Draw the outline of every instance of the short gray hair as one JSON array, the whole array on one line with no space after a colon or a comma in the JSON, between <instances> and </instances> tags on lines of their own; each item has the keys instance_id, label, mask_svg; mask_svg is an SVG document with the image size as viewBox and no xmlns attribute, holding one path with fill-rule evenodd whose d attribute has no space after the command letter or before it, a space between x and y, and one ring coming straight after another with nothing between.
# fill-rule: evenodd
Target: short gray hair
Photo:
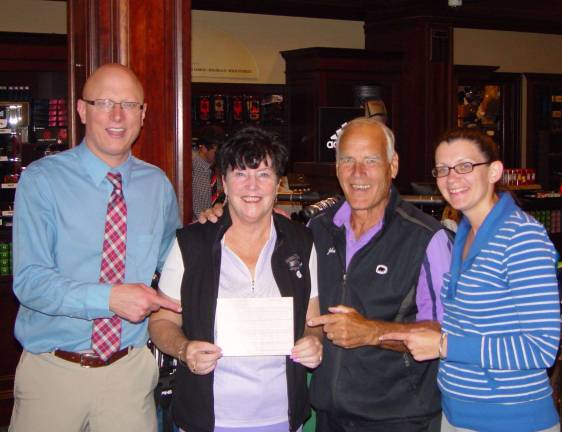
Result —
<instances>
[{"instance_id":1,"label":"short gray hair","mask_svg":"<svg viewBox=\"0 0 562 432\"><path fill-rule=\"evenodd\" d=\"M335 145L336 153L336 162L339 152L339 146L340 140L347 128L351 127L351 126L363 124L368 125L375 125L381 128L385 136L386 140L386 144L387 158L389 163L396 153L395 148L395 137L393 131L383 123L379 120L373 117L358 117L348 122L343 124L336 132L336 141Z\"/></svg>"}]
</instances>

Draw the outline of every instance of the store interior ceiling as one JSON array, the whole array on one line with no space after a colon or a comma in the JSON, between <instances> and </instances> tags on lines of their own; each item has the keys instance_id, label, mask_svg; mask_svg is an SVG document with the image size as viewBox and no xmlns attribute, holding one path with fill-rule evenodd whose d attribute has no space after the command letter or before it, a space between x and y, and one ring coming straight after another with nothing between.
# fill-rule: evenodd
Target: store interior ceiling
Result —
<instances>
[{"instance_id":1,"label":"store interior ceiling","mask_svg":"<svg viewBox=\"0 0 562 432\"><path fill-rule=\"evenodd\" d=\"M399 18L412 18L428 16L440 18L458 27L562 34L562 0L393 0L191 0L191 9L198 10L276 15L375 22L383 22Z\"/></svg>"},{"instance_id":2,"label":"store interior ceiling","mask_svg":"<svg viewBox=\"0 0 562 432\"><path fill-rule=\"evenodd\" d=\"M562 34L562 0L383 0L192 0L192 9L200 10L251 13L364 21L383 23L398 18L412 18L428 16L438 17L460 27L466 27Z\"/></svg>"}]
</instances>

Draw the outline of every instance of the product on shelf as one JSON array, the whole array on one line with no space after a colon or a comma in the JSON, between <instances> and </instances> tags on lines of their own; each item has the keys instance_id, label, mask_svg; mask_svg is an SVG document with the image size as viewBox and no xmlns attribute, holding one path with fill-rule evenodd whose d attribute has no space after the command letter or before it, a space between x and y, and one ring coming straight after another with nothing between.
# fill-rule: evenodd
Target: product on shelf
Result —
<instances>
[{"instance_id":1,"label":"product on shelf","mask_svg":"<svg viewBox=\"0 0 562 432\"><path fill-rule=\"evenodd\" d=\"M503 172L502 183L506 186L517 186L530 185L535 184L535 179L536 177L535 170L530 168L505 168Z\"/></svg>"},{"instance_id":2,"label":"product on shelf","mask_svg":"<svg viewBox=\"0 0 562 432\"><path fill-rule=\"evenodd\" d=\"M557 234L561 232L561 211L558 209L554 209L548 210L532 210L527 212L532 216L539 222L544 225L548 233L553 234Z\"/></svg>"},{"instance_id":3,"label":"product on shelf","mask_svg":"<svg viewBox=\"0 0 562 432\"><path fill-rule=\"evenodd\" d=\"M214 121L220 123L224 123L226 119L226 105L227 107L226 96L218 94L213 96L213 117Z\"/></svg>"},{"instance_id":4,"label":"product on shelf","mask_svg":"<svg viewBox=\"0 0 562 432\"><path fill-rule=\"evenodd\" d=\"M12 244L7 242L0 242L0 276L6 276L12 274Z\"/></svg>"}]
</instances>

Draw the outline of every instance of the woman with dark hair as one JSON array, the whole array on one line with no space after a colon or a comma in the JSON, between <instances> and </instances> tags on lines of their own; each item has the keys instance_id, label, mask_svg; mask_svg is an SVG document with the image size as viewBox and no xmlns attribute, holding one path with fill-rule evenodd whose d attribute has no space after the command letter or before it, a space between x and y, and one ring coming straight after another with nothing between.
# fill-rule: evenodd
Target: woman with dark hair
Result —
<instances>
[{"instance_id":1,"label":"woman with dark hair","mask_svg":"<svg viewBox=\"0 0 562 432\"><path fill-rule=\"evenodd\" d=\"M385 334L381 340L402 340L417 361L441 357L438 384L442 393L443 418L442 431L486 431L495 432L560 431L559 419L554 406L546 369L554 363L559 344L560 328L560 306L556 275L557 254L543 226L519 208L510 194L496 191L504 167L499 159L497 146L490 137L475 129L456 129L445 134L436 149L434 175L441 193L451 206L463 214L455 239L451 270L445 274L441 295L444 308L444 316L441 332L425 330L419 332Z\"/></svg>"},{"instance_id":2,"label":"woman with dark hair","mask_svg":"<svg viewBox=\"0 0 562 432\"><path fill-rule=\"evenodd\" d=\"M322 349L319 337L305 325L306 320L319 314L316 274L316 257L311 235L307 228L272 212L280 179L288 158L286 148L272 135L258 128L245 128L238 132L219 148L217 158L228 203L222 216L216 224L192 224L178 231L177 239L164 266L159 285L161 292L171 298L181 301L182 314L173 314L162 310L152 315L149 326L151 338L160 349L180 359L173 404L174 421L183 429L190 432L210 431L223 432L285 432L298 430L310 413L306 381L306 368L316 368L321 361ZM293 333L295 343L289 355L223 356L222 348L215 343L217 303L229 299L264 298L273 301L280 297L292 297Z\"/></svg>"}]
</instances>

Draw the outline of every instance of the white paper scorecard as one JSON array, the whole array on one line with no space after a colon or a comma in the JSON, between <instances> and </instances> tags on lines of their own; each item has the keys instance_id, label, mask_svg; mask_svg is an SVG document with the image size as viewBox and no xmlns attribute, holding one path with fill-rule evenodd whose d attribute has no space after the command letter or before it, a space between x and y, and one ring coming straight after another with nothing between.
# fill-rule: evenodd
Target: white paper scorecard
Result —
<instances>
[{"instance_id":1,"label":"white paper scorecard","mask_svg":"<svg viewBox=\"0 0 562 432\"><path fill-rule=\"evenodd\" d=\"M221 348L223 356L252 356L289 355L294 343L293 316L293 297L281 297L277 298L217 298L216 321L216 333L215 344Z\"/></svg>"}]
</instances>

